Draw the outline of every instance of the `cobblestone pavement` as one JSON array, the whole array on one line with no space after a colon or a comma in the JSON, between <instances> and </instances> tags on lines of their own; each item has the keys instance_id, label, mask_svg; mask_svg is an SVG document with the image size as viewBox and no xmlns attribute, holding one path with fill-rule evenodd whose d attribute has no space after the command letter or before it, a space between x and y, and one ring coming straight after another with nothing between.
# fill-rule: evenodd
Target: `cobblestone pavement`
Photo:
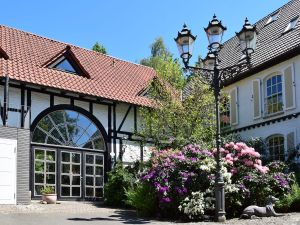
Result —
<instances>
[{"instance_id":1,"label":"cobblestone pavement","mask_svg":"<svg viewBox=\"0 0 300 225\"><path fill-rule=\"evenodd\" d=\"M76 225L86 224L91 225L104 225L127 224L164 224L168 225L175 224L189 224L212 225L216 225L221 223L208 222L194 223L171 222L167 221L161 221L138 218L134 210L125 210L106 208L100 205L95 205L91 203L77 202L62 202L61 204L51 205L44 205L34 201L32 204L27 206L23 205L13 206L8 206L0 205L0 225ZM291 213L281 217L274 217L250 220L240 220L236 219L228 220L223 224L234 225L300 225L300 213Z\"/></svg>"}]
</instances>

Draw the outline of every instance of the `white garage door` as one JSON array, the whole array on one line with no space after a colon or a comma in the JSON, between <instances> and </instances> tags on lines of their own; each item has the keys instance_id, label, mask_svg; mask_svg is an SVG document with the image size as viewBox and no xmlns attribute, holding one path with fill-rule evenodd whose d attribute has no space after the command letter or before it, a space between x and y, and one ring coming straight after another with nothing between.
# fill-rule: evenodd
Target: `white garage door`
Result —
<instances>
[{"instance_id":1,"label":"white garage door","mask_svg":"<svg viewBox=\"0 0 300 225\"><path fill-rule=\"evenodd\" d=\"M0 139L0 204L16 204L16 194L15 196L16 190L16 153L17 141L6 139Z\"/></svg>"}]
</instances>

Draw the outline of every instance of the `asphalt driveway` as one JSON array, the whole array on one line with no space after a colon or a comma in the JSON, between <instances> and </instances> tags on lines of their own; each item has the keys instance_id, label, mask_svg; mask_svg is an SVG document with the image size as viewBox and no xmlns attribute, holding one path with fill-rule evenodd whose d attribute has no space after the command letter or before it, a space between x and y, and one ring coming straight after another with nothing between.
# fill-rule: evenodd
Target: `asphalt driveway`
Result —
<instances>
[{"instance_id":1,"label":"asphalt driveway","mask_svg":"<svg viewBox=\"0 0 300 225\"><path fill-rule=\"evenodd\" d=\"M174 222L166 221L161 221L138 217L135 211L131 210L113 209L86 203L71 202L67 202L56 205L42 205L38 203L35 203L28 206L6 206L0 205L0 225L86 225L104 225L127 224L164 224L162 225L180 224L220 225L220 223L207 222L195 223L183 223L179 221ZM251 220L239 220L237 219L227 220L225 224L236 225L300 225L300 213L291 213L281 217L274 217Z\"/></svg>"}]
</instances>

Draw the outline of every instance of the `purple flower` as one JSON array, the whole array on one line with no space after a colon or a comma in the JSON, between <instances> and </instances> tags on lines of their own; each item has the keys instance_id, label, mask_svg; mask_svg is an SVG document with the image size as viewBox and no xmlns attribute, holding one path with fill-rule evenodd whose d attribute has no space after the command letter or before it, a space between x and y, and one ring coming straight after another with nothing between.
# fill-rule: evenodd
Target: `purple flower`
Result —
<instances>
[{"instance_id":1,"label":"purple flower","mask_svg":"<svg viewBox=\"0 0 300 225\"><path fill-rule=\"evenodd\" d=\"M170 203L172 201L171 198L167 197L164 197L160 199L160 202L163 203Z\"/></svg>"}]
</instances>

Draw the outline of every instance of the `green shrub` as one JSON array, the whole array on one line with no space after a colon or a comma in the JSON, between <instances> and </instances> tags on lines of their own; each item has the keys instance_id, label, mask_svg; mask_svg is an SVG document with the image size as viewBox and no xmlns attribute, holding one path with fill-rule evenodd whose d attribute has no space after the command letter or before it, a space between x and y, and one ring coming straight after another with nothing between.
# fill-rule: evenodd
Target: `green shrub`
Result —
<instances>
[{"instance_id":1,"label":"green shrub","mask_svg":"<svg viewBox=\"0 0 300 225\"><path fill-rule=\"evenodd\" d=\"M281 212L300 212L300 187L296 184L294 184L290 193L282 198L280 200L277 204L276 202L276 209Z\"/></svg>"},{"instance_id":2,"label":"green shrub","mask_svg":"<svg viewBox=\"0 0 300 225\"><path fill-rule=\"evenodd\" d=\"M124 207L126 198L125 189L129 189L130 187L134 182L134 177L133 173L129 172L129 168L123 166L122 162L118 162L112 171L108 173L108 182L105 184L104 189L104 193L105 203L109 206Z\"/></svg>"},{"instance_id":3,"label":"green shrub","mask_svg":"<svg viewBox=\"0 0 300 225\"><path fill-rule=\"evenodd\" d=\"M55 190L53 186L45 186L45 187L41 189L41 193L44 194L54 194L55 192Z\"/></svg>"},{"instance_id":4,"label":"green shrub","mask_svg":"<svg viewBox=\"0 0 300 225\"><path fill-rule=\"evenodd\" d=\"M126 192L127 199L126 202L129 205L135 208L140 216L154 216L156 212L157 206L157 200L154 188L149 183L143 182L139 182L133 187L129 188Z\"/></svg>"}]
</instances>

